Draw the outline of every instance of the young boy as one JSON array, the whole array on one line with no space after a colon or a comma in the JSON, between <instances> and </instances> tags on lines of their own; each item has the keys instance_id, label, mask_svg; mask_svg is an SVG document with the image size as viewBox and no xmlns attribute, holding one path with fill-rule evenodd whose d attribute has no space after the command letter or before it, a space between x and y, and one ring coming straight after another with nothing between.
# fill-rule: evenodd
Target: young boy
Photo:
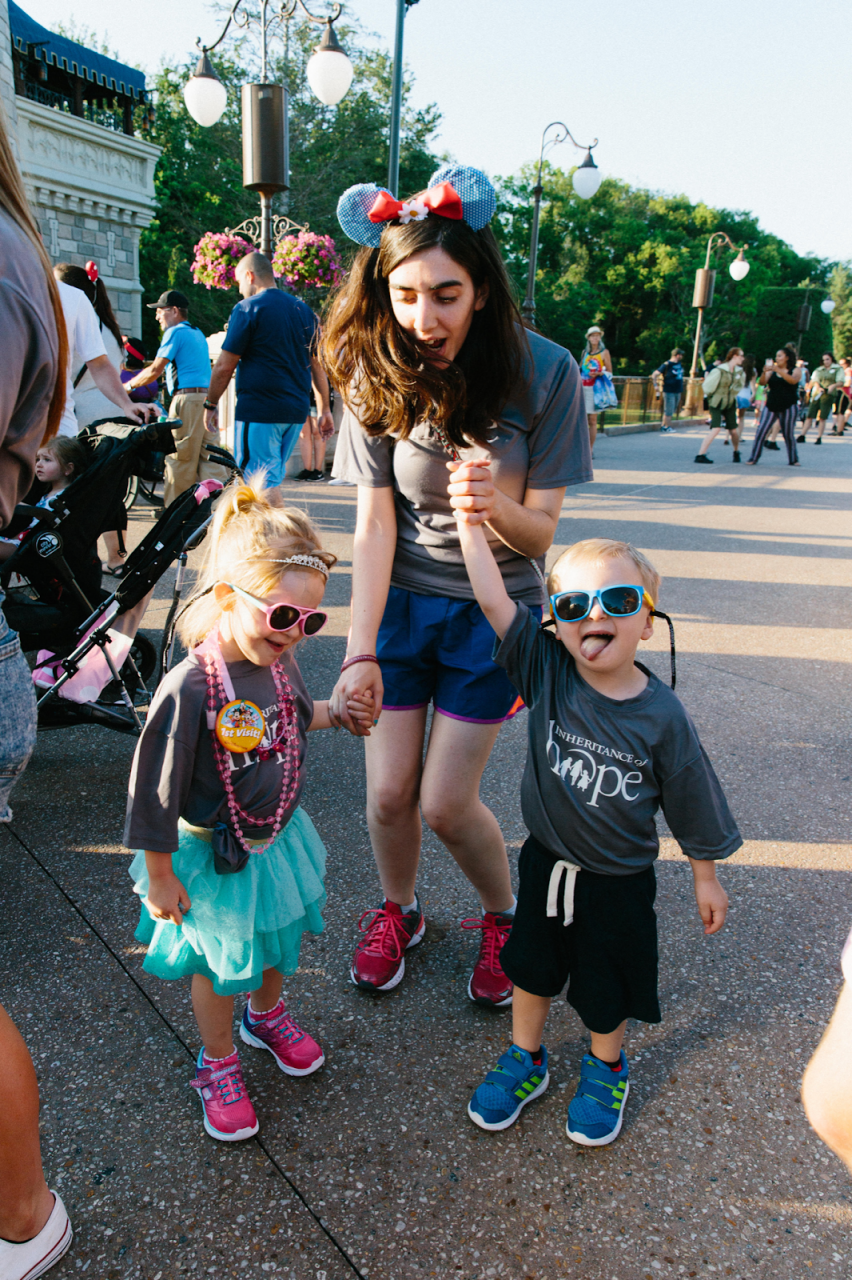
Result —
<instances>
[{"instance_id":1,"label":"young boy","mask_svg":"<svg viewBox=\"0 0 852 1280\"><path fill-rule=\"evenodd\" d=\"M550 1004L569 980L567 998L591 1033L591 1052L583 1056L579 1087L568 1108L567 1134L586 1147L609 1144L619 1135L629 1088L627 1060L622 1048L627 1018L659 1023L654 861L659 849L654 816L660 806L693 869L696 898L705 934L718 933L725 921L728 899L716 876L715 861L729 856L743 844L718 781L685 708L667 686L634 659L639 641L649 639L661 580L648 559L629 544L599 538L576 544L558 558L547 583L557 634L543 631L525 606L510 599L482 528L458 512L462 550L475 596L498 636L493 659L505 669L529 708L529 745L522 787L522 812L530 834L519 857L519 900L511 934L501 953L501 965L514 984L513 1043L474 1093L467 1111L482 1129L502 1130L514 1123L526 1103L543 1093L549 1084L547 1053L541 1039Z\"/></svg>"}]
</instances>

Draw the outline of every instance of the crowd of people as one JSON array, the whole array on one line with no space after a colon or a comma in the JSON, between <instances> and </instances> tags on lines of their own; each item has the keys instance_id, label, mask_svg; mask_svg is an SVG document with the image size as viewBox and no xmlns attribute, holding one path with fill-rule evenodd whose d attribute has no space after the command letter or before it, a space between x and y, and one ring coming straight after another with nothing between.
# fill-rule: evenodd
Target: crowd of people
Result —
<instances>
[{"instance_id":1,"label":"crowd of people","mask_svg":"<svg viewBox=\"0 0 852 1280\"><path fill-rule=\"evenodd\" d=\"M236 371L238 455L246 477L227 485L217 503L194 593L178 624L187 655L158 685L133 759L125 831L146 971L166 981L190 981L200 1051L192 1080L206 1134L223 1143L248 1139L260 1128L234 1041L234 1001L241 996L239 1041L271 1054L283 1073L303 1077L323 1067L325 1050L288 1010L283 983L297 968L302 935L323 930L326 849L301 802L313 731L341 728L364 740L368 827L378 878L376 902L364 912L350 964L351 982L376 997L404 981L406 952L425 937L417 880L424 819L467 878L480 909L461 925L479 935L478 955L466 980L468 997L482 1007L513 1010L506 1047L470 1098L466 1116L484 1131L503 1131L550 1085L545 1030L550 1003L564 990L590 1036L565 1121L568 1140L592 1148L618 1139L630 1090L627 1021L660 1022L654 863L660 850L654 815L661 809L693 872L699 925L708 936L724 927L728 901L715 870L743 841L689 714L673 690L636 662L637 646L652 634L661 594L661 577L648 557L628 543L603 538L578 542L543 572L567 488L590 481L596 382L613 368L597 325L579 365L564 348L523 327L491 223L497 200L487 176L467 166L444 165L421 198L403 203L369 183L345 191L337 215L359 250L320 338L310 309L276 288L267 259L252 253L237 268L241 295L211 375L205 340L191 324L186 296L169 289L154 304L164 337L150 364L137 341L115 333L97 289L54 279L5 139L0 134L0 328L7 365L0 405L0 518L4 528L39 466L54 488L68 482L75 461L53 442L76 403L78 360L123 416L145 419L152 407L129 400L165 378L182 424L167 483L167 500L207 472L220 399ZM346 401L337 453L340 478L357 486L350 631L340 674L328 698L313 698L299 670L298 649L324 628L323 595L335 558L306 514L286 505L279 485L315 395L320 440L331 427L329 380ZM72 1230L61 1199L45 1183L38 1148L38 1091L29 1053L10 1019L1 1014L0 1045L8 1071L0 1121L0 1275L9 1280L41 1274L69 1248ZM34 746L36 717L30 669L0 613L0 821L10 821L9 796ZM519 858L517 898L501 827L479 795L482 775L502 725L526 705L529 749L520 792L528 837ZM739 449L738 398L749 384L736 348L706 381L713 439L724 426ZM785 348L754 382L767 389L757 439L762 448L776 421L791 442L785 396L798 389L795 353ZM845 1155L842 1093L816 1064L808 1102L820 1131ZM659 370L671 420L681 351ZM832 1055L848 1024L847 1012L833 1024ZM817 405L836 389L827 365ZM320 460L310 430L310 470Z\"/></svg>"}]
</instances>

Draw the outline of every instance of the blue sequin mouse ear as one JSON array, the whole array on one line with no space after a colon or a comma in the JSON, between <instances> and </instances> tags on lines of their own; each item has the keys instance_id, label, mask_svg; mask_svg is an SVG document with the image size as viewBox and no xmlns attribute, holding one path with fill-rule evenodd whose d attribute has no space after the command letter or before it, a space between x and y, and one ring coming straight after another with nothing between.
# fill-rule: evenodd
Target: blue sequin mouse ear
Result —
<instances>
[{"instance_id":1,"label":"blue sequin mouse ear","mask_svg":"<svg viewBox=\"0 0 852 1280\"><path fill-rule=\"evenodd\" d=\"M484 173L472 167L455 164L448 164L441 167L431 178L428 185L430 189L448 181L453 187L461 199L465 221L475 231L481 230L491 221L496 209L496 195L493 185Z\"/></svg>"},{"instance_id":2,"label":"blue sequin mouse ear","mask_svg":"<svg viewBox=\"0 0 852 1280\"><path fill-rule=\"evenodd\" d=\"M387 196L391 194L373 183L355 185L347 189L340 197L337 207L337 217L343 232L352 240L361 245L378 249L385 223L374 223L370 221L368 215L378 196L384 191Z\"/></svg>"}]
</instances>

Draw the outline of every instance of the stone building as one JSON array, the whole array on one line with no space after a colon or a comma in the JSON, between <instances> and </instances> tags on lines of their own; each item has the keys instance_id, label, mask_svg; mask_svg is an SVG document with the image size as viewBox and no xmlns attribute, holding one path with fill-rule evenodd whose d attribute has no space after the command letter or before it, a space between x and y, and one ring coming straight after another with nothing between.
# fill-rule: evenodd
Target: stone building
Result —
<instances>
[{"instance_id":1,"label":"stone building","mask_svg":"<svg viewBox=\"0 0 852 1280\"><path fill-rule=\"evenodd\" d=\"M154 214L153 173L160 149L136 134L147 127L150 112L143 73L43 28L12 0L0 0L0 89L27 191L51 259L83 265L90 259L95 260L124 333L140 334L142 287L139 278L139 236Z\"/></svg>"}]
</instances>

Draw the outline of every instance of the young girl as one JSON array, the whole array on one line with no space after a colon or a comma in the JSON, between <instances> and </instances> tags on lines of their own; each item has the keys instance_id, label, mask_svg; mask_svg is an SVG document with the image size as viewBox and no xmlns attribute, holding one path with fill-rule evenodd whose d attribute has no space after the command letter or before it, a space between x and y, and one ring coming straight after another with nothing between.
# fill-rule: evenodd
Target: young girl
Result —
<instances>
[{"instance_id":1,"label":"young girl","mask_svg":"<svg viewBox=\"0 0 852 1280\"><path fill-rule=\"evenodd\" d=\"M311 700L293 654L301 638L317 634L328 618L319 608L334 555L321 549L316 533L304 513L281 506L261 473L224 492L214 516L199 593L183 614L178 631L190 652L158 688L133 762L124 843L138 851L129 871L143 903L137 938L149 947L143 968L162 979L192 975L192 1001L202 1041L193 1085L200 1095L206 1132L222 1142L252 1137L259 1127L233 1043L233 995L252 992L239 1028L243 1042L270 1051L283 1073L306 1076L324 1064L322 1048L296 1023L282 1001L282 975L296 971L302 932L321 933L325 850L309 817L300 809L307 731L332 726L327 703ZM368 734L372 711L362 699L352 701L350 712L362 734Z\"/></svg>"},{"instance_id":2,"label":"young girl","mask_svg":"<svg viewBox=\"0 0 852 1280\"><path fill-rule=\"evenodd\" d=\"M35 470L37 480L50 486L35 505L42 507L50 507L55 499L88 464L89 455L85 445L76 438L67 436L56 436L37 451ZM20 533L14 537L0 539L0 561L10 559L24 533ZM24 532L28 531L38 522L34 519Z\"/></svg>"}]
</instances>

